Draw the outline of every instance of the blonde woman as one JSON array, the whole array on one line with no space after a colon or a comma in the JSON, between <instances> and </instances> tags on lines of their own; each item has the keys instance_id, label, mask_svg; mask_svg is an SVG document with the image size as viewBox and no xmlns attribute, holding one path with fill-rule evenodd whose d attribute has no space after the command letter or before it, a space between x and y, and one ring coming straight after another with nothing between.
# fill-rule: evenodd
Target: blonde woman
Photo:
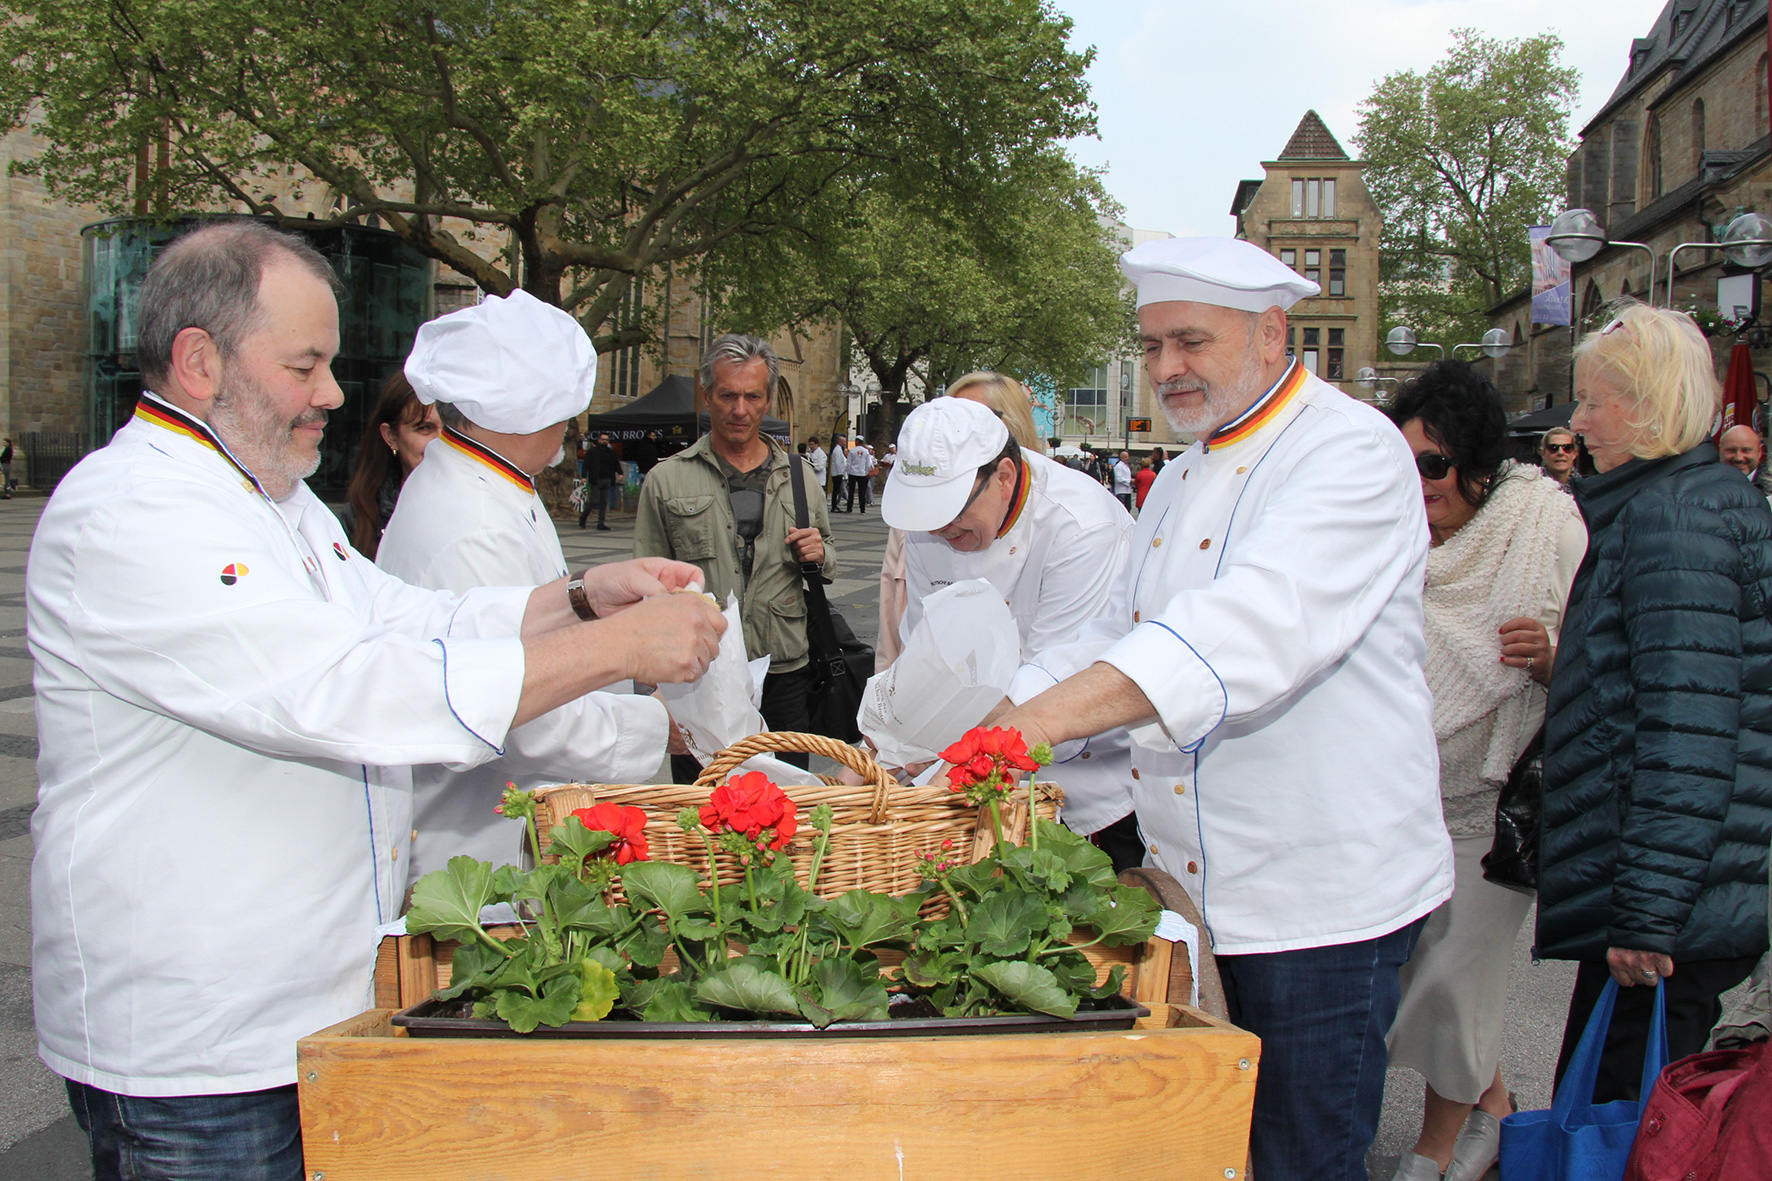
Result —
<instances>
[{"instance_id":1,"label":"blonde woman","mask_svg":"<svg viewBox=\"0 0 1772 1181\"><path fill-rule=\"evenodd\" d=\"M1772 822L1772 519L1766 499L1738 471L1720 463L1710 435L1721 397L1710 347L1689 316L1630 302L1574 350L1576 406L1572 422L1598 470L1573 491L1590 533L1588 552L1571 592L1551 684L1546 731L1537 931L1538 955L1579 961L1558 1069L1560 1078L1608 977L1621 985L1593 1100L1635 1099L1657 982L1666 984L1669 1060L1699 1052L1720 1014L1719 995L1744 979L1767 948L1767 871Z\"/></svg>"},{"instance_id":2,"label":"blonde woman","mask_svg":"<svg viewBox=\"0 0 1772 1181\"><path fill-rule=\"evenodd\" d=\"M1039 437L1031 412L1031 394L1018 380L993 371L973 371L953 382L944 392L946 396L962 397L984 404L1002 418L1021 448L1045 454L1044 440ZM879 634L876 643L876 668L881 671L890 665L900 651L899 630L907 602L905 575L905 539L901 530L891 529L885 550L880 577L880 611Z\"/></svg>"}]
</instances>

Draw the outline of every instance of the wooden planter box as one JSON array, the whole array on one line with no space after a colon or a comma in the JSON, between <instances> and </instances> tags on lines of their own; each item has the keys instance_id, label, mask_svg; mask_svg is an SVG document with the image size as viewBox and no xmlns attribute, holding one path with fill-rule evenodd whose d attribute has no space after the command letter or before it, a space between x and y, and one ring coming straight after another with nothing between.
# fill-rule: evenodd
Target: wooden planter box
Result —
<instances>
[{"instance_id":1,"label":"wooden planter box","mask_svg":"<svg viewBox=\"0 0 1772 1181\"><path fill-rule=\"evenodd\" d=\"M1243 1177L1258 1057L1257 1038L1198 1011L1164 1004L1140 1028L1127 1032L761 1042L418 1039L401 1036L380 1008L300 1041L298 1076L307 1175L316 1181L587 1178L946 1179L957 1175L1037 1181L1065 1178L1225 1179Z\"/></svg>"}]
</instances>

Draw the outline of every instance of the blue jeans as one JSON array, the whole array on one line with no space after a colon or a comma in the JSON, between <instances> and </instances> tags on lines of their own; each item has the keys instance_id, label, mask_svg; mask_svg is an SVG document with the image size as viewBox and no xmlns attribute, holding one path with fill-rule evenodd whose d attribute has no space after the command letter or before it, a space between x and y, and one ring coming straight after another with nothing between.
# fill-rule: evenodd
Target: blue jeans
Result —
<instances>
[{"instance_id":1,"label":"blue jeans","mask_svg":"<svg viewBox=\"0 0 1772 1181\"><path fill-rule=\"evenodd\" d=\"M1231 1021L1263 1039L1251 1134L1251 1165L1255 1178L1294 1181L1365 1181L1365 1157L1374 1140L1381 1110L1388 1060L1386 1039L1400 1003L1399 969L1410 959L1426 917L1373 940L1277 953L1217 956Z\"/></svg>"},{"instance_id":2,"label":"blue jeans","mask_svg":"<svg viewBox=\"0 0 1772 1181\"><path fill-rule=\"evenodd\" d=\"M95 1181L303 1181L304 1173L297 1091L294 1085L247 1093L166 1097L126 1097L72 1081L65 1082L75 1119L89 1138Z\"/></svg>"}]
</instances>

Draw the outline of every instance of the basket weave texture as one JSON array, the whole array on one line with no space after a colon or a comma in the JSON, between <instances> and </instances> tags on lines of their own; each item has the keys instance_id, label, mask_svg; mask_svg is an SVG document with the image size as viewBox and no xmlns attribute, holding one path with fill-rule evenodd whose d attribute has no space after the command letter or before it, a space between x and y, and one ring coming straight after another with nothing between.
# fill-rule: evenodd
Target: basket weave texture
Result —
<instances>
[{"instance_id":1,"label":"basket weave texture","mask_svg":"<svg viewBox=\"0 0 1772 1181\"><path fill-rule=\"evenodd\" d=\"M994 845L988 810L975 808L946 788L902 786L861 749L818 735L765 731L742 741L713 757L695 785L563 785L535 790L537 831L544 835L571 812L603 801L641 807L648 813L645 833L652 857L693 867L708 881L708 851L699 834L685 834L675 821L680 809L705 805L712 790L745 761L761 753L819 753L848 767L868 781L860 785L789 786L783 789L798 807L799 829L783 852L792 859L802 884L810 867L815 833L808 822L812 808L829 803L834 813L830 844L820 869L817 894L832 898L854 888L900 896L920 888L924 880L917 869L926 853L944 856L943 841L954 842L947 858L976 861ZM1026 788L1018 788L1001 807L1005 840L1026 841ZM1053 820L1064 797L1057 785L1036 784L1036 806L1042 819ZM719 877L722 884L744 880L737 857L719 855Z\"/></svg>"}]
</instances>

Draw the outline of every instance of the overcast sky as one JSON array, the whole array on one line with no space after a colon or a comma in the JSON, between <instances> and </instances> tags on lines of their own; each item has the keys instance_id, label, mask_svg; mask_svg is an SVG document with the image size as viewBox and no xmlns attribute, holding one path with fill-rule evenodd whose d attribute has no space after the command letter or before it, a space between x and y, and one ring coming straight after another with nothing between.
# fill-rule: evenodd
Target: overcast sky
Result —
<instances>
[{"instance_id":1,"label":"overcast sky","mask_svg":"<svg viewBox=\"0 0 1772 1181\"><path fill-rule=\"evenodd\" d=\"M1129 225L1181 234L1231 235L1235 225L1228 212L1238 180L1263 176L1260 161L1277 156L1306 110L1316 109L1351 156L1359 104L1383 75L1405 69L1424 71L1447 53L1453 28L1472 27L1489 36L1508 38L1555 31L1565 43L1564 62L1580 70L1582 81L1572 132L1597 111L1623 75L1631 40L1649 30L1666 0L1272 0L1254 4L1230 0L1055 0L1055 7L1073 20L1073 46L1095 45L1098 55L1088 75L1098 112L1100 138L1074 141L1072 153L1085 166L1105 166L1108 191L1123 205Z\"/></svg>"}]
</instances>

